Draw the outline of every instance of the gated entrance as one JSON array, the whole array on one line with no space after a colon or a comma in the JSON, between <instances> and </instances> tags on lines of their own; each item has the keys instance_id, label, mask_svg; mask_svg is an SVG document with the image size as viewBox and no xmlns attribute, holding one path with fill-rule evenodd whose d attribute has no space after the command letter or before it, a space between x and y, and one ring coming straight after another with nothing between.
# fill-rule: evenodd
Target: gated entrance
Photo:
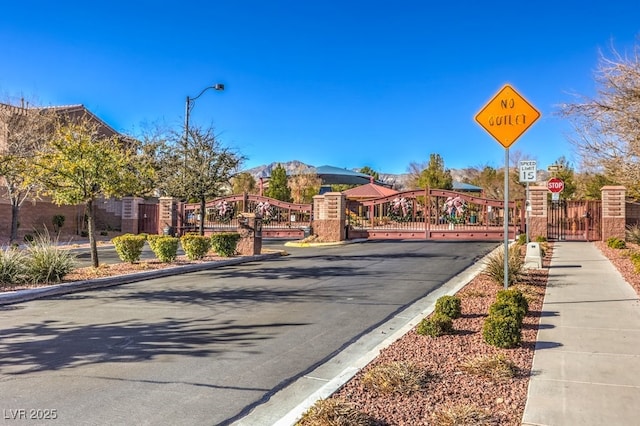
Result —
<instances>
[{"instance_id":1,"label":"gated entrance","mask_svg":"<svg viewBox=\"0 0 640 426\"><path fill-rule=\"evenodd\" d=\"M390 239L429 239L480 240L501 241L504 237L504 221L505 210L503 201L481 198L465 193L435 189L408 191L384 197L362 201L356 200L347 200L347 238ZM508 219L509 238L514 238L518 230L523 229L522 209L518 207L521 203L511 201L506 211Z\"/></svg>"},{"instance_id":2,"label":"gated entrance","mask_svg":"<svg viewBox=\"0 0 640 426\"><path fill-rule=\"evenodd\" d=\"M578 201L577 200L560 200L552 201L548 204L547 227L547 239L550 241L590 241L601 240L601 201L594 200Z\"/></svg>"},{"instance_id":3,"label":"gated entrance","mask_svg":"<svg viewBox=\"0 0 640 426\"><path fill-rule=\"evenodd\" d=\"M262 216L262 238L302 238L309 235L311 224L312 204L303 204L289 203L266 197L250 194L240 194L215 199L207 202L205 208L205 215L200 214L200 204L185 204L181 213L181 222L179 226L180 234L197 231L201 220L204 220L204 228L206 234L234 231L239 227L238 216L242 213L254 213Z\"/></svg>"}]
</instances>

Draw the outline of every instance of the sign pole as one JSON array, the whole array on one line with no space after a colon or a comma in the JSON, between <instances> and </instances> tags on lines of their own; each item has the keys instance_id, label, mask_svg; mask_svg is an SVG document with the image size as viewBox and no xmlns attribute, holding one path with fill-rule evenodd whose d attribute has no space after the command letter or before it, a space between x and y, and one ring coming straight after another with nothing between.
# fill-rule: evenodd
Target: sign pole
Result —
<instances>
[{"instance_id":1,"label":"sign pole","mask_svg":"<svg viewBox=\"0 0 640 426\"><path fill-rule=\"evenodd\" d=\"M504 205L504 280L504 288L508 289L508 267L509 211L508 207L509 191L509 148L540 116L539 112L511 86L507 84L489 101L475 117L475 120L505 148Z\"/></svg>"},{"instance_id":2,"label":"sign pole","mask_svg":"<svg viewBox=\"0 0 640 426\"><path fill-rule=\"evenodd\" d=\"M505 163L504 186L504 201L503 222L504 244L504 289L508 289L508 260L509 237L508 233L509 229L508 225L509 219L509 211L508 207L509 195L509 149L508 146L505 150Z\"/></svg>"},{"instance_id":3,"label":"sign pole","mask_svg":"<svg viewBox=\"0 0 640 426\"><path fill-rule=\"evenodd\" d=\"M529 183L528 181L526 184L526 199L525 203L526 217L526 221L525 225L526 229L526 243L528 244L530 241L529 227L530 219L530 210L531 206L530 202Z\"/></svg>"}]
</instances>

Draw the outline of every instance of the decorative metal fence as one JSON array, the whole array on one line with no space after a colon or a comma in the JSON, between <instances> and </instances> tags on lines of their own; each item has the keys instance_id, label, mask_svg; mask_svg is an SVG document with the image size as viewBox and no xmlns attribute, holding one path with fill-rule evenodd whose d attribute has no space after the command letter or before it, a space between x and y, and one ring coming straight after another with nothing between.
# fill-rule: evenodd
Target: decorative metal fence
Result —
<instances>
[{"instance_id":1,"label":"decorative metal fence","mask_svg":"<svg viewBox=\"0 0 640 426\"><path fill-rule=\"evenodd\" d=\"M390 196L365 201L347 200L348 238L390 239L470 239L499 240L504 238L504 224L503 220L505 212L503 201L487 199L448 190L428 189L429 190L407 191ZM508 206L508 221L509 232L512 238L522 226L524 219L520 203L511 201Z\"/></svg>"},{"instance_id":2,"label":"decorative metal fence","mask_svg":"<svg viewBox=\"0 0 640 426\"><path fill-rule=\"evenodd\" d=\"M239 225L238 219L241 213L252 213L262 215L262 236L268 238L286 237L291 238L299 238L307 235L310 231L312 216L312 205L291 203L285 202L262 196L247 194L239 194L215 199L206 203L204 215L200 214L200 204L185 204L181 213L182 221L180 228L181 233L194 232L199 229L200 221L204 220L205 233L212 233L236 230Z\"/></svg>"}]
</instances>

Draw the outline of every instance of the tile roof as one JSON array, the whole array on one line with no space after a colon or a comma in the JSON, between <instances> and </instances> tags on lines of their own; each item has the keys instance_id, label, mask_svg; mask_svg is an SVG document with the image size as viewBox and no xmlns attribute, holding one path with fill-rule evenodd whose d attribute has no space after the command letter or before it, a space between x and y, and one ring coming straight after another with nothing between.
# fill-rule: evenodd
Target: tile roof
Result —
<instances>
[{"instance_id":1,"label":"tile roof","mask_svg":"<svg viewBox=\"0 0 640 426\"><path fill-rule=\"evenodd\" d=\"M346 190L342 192L346 197L352 199L356 199L375 198L384 197L397 194L398 191L382 186L372 183L367 184L363 185Z\"/></svg>"}]
</instances>

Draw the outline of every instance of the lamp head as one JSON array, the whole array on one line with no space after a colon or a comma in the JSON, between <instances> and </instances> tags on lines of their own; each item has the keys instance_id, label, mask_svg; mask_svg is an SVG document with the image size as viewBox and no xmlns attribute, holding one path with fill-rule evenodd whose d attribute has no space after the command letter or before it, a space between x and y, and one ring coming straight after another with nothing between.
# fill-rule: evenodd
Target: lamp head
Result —
<instances>
[{"instance_id":1,"label":"lamp head","mask_svg":"<svg viewBox=\"0 0 640 426\"><path fill-rule=\"evenodd\" d=\"M218 83L213 86L214 89L219 91L223 91L225 87L224 84Z\"/></svg>"}]
</instances>

